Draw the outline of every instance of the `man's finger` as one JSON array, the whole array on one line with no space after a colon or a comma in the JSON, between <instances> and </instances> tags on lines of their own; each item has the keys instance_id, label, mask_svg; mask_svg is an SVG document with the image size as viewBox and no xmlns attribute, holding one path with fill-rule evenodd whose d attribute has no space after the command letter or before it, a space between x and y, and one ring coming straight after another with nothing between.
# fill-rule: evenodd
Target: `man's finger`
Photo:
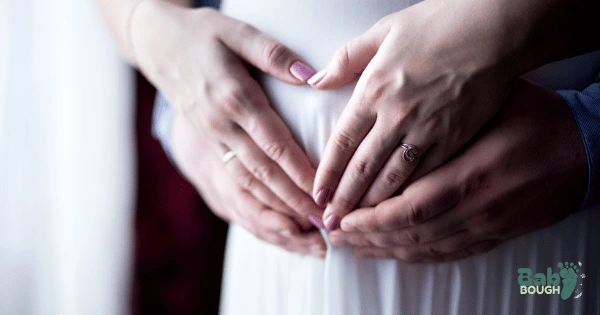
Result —
<instances>
[{"instance_id":1,"label":"man's finger","mask_svg":"<svg viewBox=\"0 0 600 315\"><path fill-rule=\"evenodd\" d=\"M455 206L461 200L461 191L455 184L455 178L443 172L434 172L428 176L412 184L404 190L402 194L398 196L387 200L372 208L364 208L356 210L344 217L340 225L344 231L355 232L380 232L391 231L410 226L415 226Z\"/></svg>"},{"instance_id":2,"label":"man's finger","mask_svg":"<svg viewBox=\"0 0 600 315\"><path fill-rule=\"evenodd\" d=\"M261 87L253 78L247 76L241 80L241 84L244 88L241 96L234 98L240 103L237 107L248 109L245 113L230 113L236 122L253 140L260 149L272 160L279 165L295 184L308 194L312 190L316 171L313 167L306 154L294 139L292 133L282 119L273 109L270 105L268 100Z\"/></svg>"},{"instance_id":3,"label":"man's finger","mask_svg":"<svg viewBox=\"0 0 600 315\"><path fill-rule=\"evenodd\" d=\"M258 180L266 186L300 216L303 226L312 226L308 219L308 215L321 216L322 211L314 202L307 193L302 190L292 181L288 175L279 165L269 158L243 130L239 130L226 141L228 146L235 152L242 163L254 176Z\"/></svg>"},{"instance_id":4,"label":"man's finger","mask_svg":"<svg viewBox=\"0 0 600 315\"><path fill-rule=\"evenodd\" d=\"M233 209L237 215L238 222L251 233L256 235L262 239L268 234L277 234L283 237L288 237L294 235L298 235L300 232L299 227L290 218L285 215L275 211L260 202L249 193L238 189L239 198L235 198L236 203Z\"/></svg>"}]
</instances>

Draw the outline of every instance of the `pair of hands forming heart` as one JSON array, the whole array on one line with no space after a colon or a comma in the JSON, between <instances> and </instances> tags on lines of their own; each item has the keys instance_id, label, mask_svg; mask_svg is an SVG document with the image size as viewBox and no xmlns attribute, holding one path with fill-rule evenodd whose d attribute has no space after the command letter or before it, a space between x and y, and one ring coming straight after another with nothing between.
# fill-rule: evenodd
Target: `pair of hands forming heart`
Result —
<instances>
[{"instance_id":1,"label":"pair of hands forming heart","mask_svg":"<svg viewBox=\"0 0 600 315\"><path fill-rule=\"evenodd\" d=\"M384 18L364 34L341 48L327 68L317 74L289 49L250 26L209 9L186 9L154 1L140 2L131 19L131 55L147 77L166 94L179 113L172 139L177 163L218 215L240 223L260 238L294 251L324 256L324 245L317 232L306 232L310 226L308 217L321 216L322 210L309 197L311 191L325 211L325 224L333 231L341 221L342 230L331 234L334 242L356 245L358 253L412 260L447 260L491 247L498 242L558 220L576 208L585 190L585 153L576 126L563 101L552 92L524 82L514 83L513 78L536 63L525 55L514 63L521 37L507 36L523 25L502 10L489 12L485 2L464 0L464 6L429 0ZM316 174L284 123L271 108L259 85L249 74L244 62L290 84L309 84L318 89L335 89L361 74L357 87L334 132ZM508 220L525 210L537 211L541 203L559 191L565 200L548 205L554 209L529 218L526 225L508 225ZM418 164L398 159L402 142L417 146ZM498 113L512 88L514 96L504 110L482 131L482 127ZM225 165L219 159L226 150L234 150L238 157ZM550 139L548 130L555 123L565 127ZM455 153L477 134L476 141L447 163ZM555 110L539 114L541 101ZM386 200L407 182L400 195ZM557 154L550 164L545 158ZM346 216L355 207L363 207Z\"/></svg>"}]
</instances>

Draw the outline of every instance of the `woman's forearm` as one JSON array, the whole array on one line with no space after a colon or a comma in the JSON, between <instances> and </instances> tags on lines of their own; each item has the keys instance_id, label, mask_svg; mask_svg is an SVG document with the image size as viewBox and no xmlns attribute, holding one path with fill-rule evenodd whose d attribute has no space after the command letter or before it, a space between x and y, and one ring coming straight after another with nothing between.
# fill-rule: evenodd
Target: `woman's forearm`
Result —
<instances>
[{"instance_id":1,"label":"woman's forearm","mask_svg":"<svg viewBox=\"0 0 600 315\"><path fill-rule=\"evenodd\" d=\"M136 65L135 55L131 46L131 21L136 8L141 2L148 1L157 1L168 2L183 6L191 6L191 0L96 0L101 13L104 19L120 47L124 55L132 64Z\"/></svg>"}]
</instances>

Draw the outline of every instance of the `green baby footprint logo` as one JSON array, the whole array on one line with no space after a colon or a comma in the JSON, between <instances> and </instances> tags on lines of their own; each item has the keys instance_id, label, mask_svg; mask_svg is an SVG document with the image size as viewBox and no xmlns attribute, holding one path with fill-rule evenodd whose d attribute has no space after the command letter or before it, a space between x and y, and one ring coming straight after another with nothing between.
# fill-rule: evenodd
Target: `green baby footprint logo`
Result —
<instances>
[{"instance_id":1,"label":"green baby footprint logo","mask_svg":"<svg viewBox=\"0 0 600 315\"><path fill-rule=\"evenodd\" d=\"M568 299L573 293L576 287L578 278L578 274L579 270L576 264L571 262L559 262L558 266L560 270L559 275L561 276L563 285L561 292L561 298L564 300Z\"/></svg>"}]
</instances>

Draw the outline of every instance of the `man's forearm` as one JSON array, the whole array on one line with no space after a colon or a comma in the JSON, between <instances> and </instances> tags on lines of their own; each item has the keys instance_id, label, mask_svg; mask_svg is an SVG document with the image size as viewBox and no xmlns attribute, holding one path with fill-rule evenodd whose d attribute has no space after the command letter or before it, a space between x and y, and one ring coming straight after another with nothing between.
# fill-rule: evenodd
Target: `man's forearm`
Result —
<instances>
[{"instance_id":1,"label":"man's forearm","mask_svg":"<svg viewBox=\"0 0 600 315\"><path fill-rule=\"evenodd\" d=\"M505 56L504 62L517 65L516 69L519 75L550 62L567 58L600 49L600 37L591 35L599 29L597 23L600 12L600 1L592 0L488 0L491 10L497 10L490 22L503 29L503 37L514 50Z\"/></svg>"}]
</instances>

